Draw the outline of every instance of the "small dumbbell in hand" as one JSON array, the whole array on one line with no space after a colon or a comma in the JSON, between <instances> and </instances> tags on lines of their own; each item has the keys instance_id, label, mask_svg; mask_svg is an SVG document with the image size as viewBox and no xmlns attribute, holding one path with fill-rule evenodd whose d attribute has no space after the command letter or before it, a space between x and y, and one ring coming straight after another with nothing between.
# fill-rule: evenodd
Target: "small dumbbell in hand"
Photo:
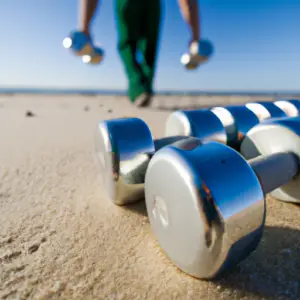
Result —
<instances>
[{"instance_id":1,"label":"small dumbbell in hand","mask_svg":"<svg viewBox=\"0 0 300 300\"><path fill-rule=\"evenodd\" d=\"M91 37L85 33L80 31L73 31L63 40L63 44L64 48L69 49L77 56L81 56L84 63L91 64L99 64L103 59L104 55L104 51L102 48L95 46Z\"/></svg>"},{"instance_id":2,"label":"small dumbbell in hand","mask_svg":"<svg viewBox=\"0 0 300 300\"><path fill-rule=\"evenodd\" d=\"M181 58L181 63L183 64L186 69L191 70L198 68L199 65L205 62L210 58L214 51L214 50L213 46L211 42L207 40L202 40L198 41L192 41L189 47L188 53L183 54Z\"/></svg>"}]
</instances>

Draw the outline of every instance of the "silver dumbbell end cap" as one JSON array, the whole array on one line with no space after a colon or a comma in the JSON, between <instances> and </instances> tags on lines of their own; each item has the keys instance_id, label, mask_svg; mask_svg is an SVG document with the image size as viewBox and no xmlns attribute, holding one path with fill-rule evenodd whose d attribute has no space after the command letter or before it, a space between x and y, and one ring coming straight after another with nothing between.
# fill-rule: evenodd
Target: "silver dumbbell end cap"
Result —
<instances>
[{"instance_id":1,"label":"silver dumbbell end cap","mask_svg":"<svg viewBox=\"0 0 300 300\"><path fill-rule=\"evenodd\" d=\"M245 106L253 112L258 117L261 122L267 119L272 118L278 118L287 117L286 113L280 108L278 106L271 102L263 101L258 101L256 102L252 102L248 103L247 102Z\"/></svg>"},{"instance_id":2,"label":"silver dumbbell end cap","mask_svg":"<svg viewBox=\"0 0 300 300\"><path fill-rule=\"evenodd\" d=\"M63 47L67 49L70 49L72 46L72 39L70 37L66 37L63 41Z\"/></svg>"},{"instance_id":3,"label":"silver dumbbell end cap","mask_svg":"<svg viewBox=\"0 0 300 300\"><path fill-rule=\"evenodd\" d=\"M95 136L95 141L96 153L100 168L100 174L102 178L102 181L104 185L109 198L114 200L116 197L116 184L117 178L119 174L117 172L114 174L113 166L118 164L114 162L114 157L112 153L112 148L110 136L108 127L106 122L100 122L97 128Z\"/></svg>"},{"instance_id":4,"label":"silver dumbbell end cap","mask_svg":"<svg viewBox=\"0 0 300 300\"><path fill-rule=\"evenodd\" d=\"M217 141L226 144L227 142L227 137L226 132L223 125L221 121L211 110L207 109L203 109L199 110L179 110L174 112L170 114L166 121L165 126L165 136L176 136L181 135L186 136L190 136L198 138L202 141Z\"/></svg>"},{"instance_id":5,"label":"silver dumbbell end cap","mask_svg":"<svg viewBox=\"0 0 300 300\"><path fill-rule=\"evenodd\" d=\"M241 146L241 152L244 157L249 160L259 156L268 156L277 153L292 152L298 157L300 157L300 117L287 118L278 118L266 120L262 123L252 128L248 133ZM288 202L300 203L300 177L299 174L293 180L279 187L270 193L276 199ZM282 177L285 173L290 171L287 165L287 168L283 168L282 173L284 174L278 174L278 172L274 172L270 178L271 181L274 176ZM270 169L270 174L272 173Z\"/></svg>"},{"instance_id":6,"label":"silver dumbbell end cap","mask_svg":"<svg viewBox=\"0 0 300 300\"><path fill-rule=\"evenodd\" d=\"M275 101L274 104L284 111L287 115L287 116L291 117L295 117L299 116L299 110L292 101L288 100L277 100L279 101Z\"/></svg>"},{"instance_id":7,"label":"silver dumbbell end cap","mask_svg":"<svg viewBox=\"0 0 300 300\"><path fill-rule=\"evenodd\" d=\"M214 142L201 145L198 139L190 138L162 149L153 156L146 173L145 186L146 204L151 227L162 250L178 268L192 276L204 279L211 279L245 258L255 249L261 237L265 218L265 205L264 196L259 182L255 174L248 164L236 151L222 144Z\"/></svg>"},{"instance_id":8,"label":"silver dumbbell end cap","mask_svg":"<svg viewBox=\"0 0 300 300\"><path fill-rule=\"evenodd\" d=\"M142 199L144 194L144 182L145 170L148 165L150 157L155 150L150 130L147 125L143 120L136 118L122 118L103 121L99 123L96 132L95 141L96 151L103 183L108 196L113 203L118 205L122 205L137 201Z\"/></svg>"}]
</instances>

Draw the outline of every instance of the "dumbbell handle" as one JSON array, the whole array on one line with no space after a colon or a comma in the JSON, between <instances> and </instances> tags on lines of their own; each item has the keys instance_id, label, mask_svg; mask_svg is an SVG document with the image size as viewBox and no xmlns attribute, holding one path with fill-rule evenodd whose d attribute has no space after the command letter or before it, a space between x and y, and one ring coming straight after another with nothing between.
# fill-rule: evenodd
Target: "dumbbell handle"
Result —
<instances>
[{"instance_id":1,"label":"dumbbell handle","mask_svg":"<svg viewBox=\"0 0 300 300\"><path fill-rule=\"evenodd\" d=\"M168 137L164 137L159 139L155 139L154 142L155 152L156 152L162 148L166 146L185 139L190 138L187 136L172 136Z\"/></svg>"},{"instance_id":2,"label":"dumbbell handle","mask_svg":"<svg viewBox=\"0 0 300 300\"><path fill-rule=\"evenodd\" d=\"M266 194L291 181L295 176L299 174L299 158L294 153L288 152L280 152L282 153L277 153L267 156L260 156L252 159L248 161L248 162L253 169L257 176L261 184L264 194Z\"/></svg>"},{"instance_id":3,"label":"dumbbell handle","mask_svg":"<svg viewBox=\"0 0 300 300\"><path fill-rule=\"evenodd\" d=\"M129 161L128 161L126 165L121 167L123 177L135 182L140 182L140 183L144 182L144 176L151 158L157 151L166 146L179 141L184 140L190 138L187 136L173 136L169 137L165 137L158 139L153 140L155 152L153 153L146 153ZM136 179L131 179L134 178Z\"/></svg>"}]
</instances>

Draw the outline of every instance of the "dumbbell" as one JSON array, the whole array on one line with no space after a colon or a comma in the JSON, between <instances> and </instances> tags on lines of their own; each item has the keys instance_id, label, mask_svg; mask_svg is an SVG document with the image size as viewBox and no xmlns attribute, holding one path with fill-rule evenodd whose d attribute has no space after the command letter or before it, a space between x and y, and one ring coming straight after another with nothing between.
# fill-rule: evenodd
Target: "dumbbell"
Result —
<instances>
[{"instance_id":1,"label":"dumbbell","mask_svg":"<svg viewBox=\"0 0 300 300\"><path fill-rule=\"evenodd\" d=\"M188 53L183 54L181 58L181 62L186 69L190 70L195 69L201 64L207 61L212 55L214 51L214 50L213 46L211 42L207 40L202 39L199 41L194 41L190 44L189 48Z\"/></svg>"},{"instance_id":2,"label":"dumbbell","mask_svg":"<svg viewBox=\"0 0 300 300\"><path fill-rule=\"evenodd\" d=\"M225 108L205 109L195 111L177 112L171 115L166 124L166 137L175 137L170 139L166 138L153 141L151 133L145 122L136 118L115 119L100 122L96 135L96 149L102 168L103 180L108 196L112 202L118 205L122 205L142 199L144 195L144 178L147 166L151 158L157 149L174 141L178 138L182 139L185 136L191 136L199 138L202 141L214 140L238 148L244 136L249 129L259 123L258 117L244 106L237 106ZM131 152L127 154L128 150L127 143L131 146ZM114 144L114 151L110 150Z\"/></svg>"},{"instance_id":3,"label":"dumbbell","mask_svg":"<svg viewBox=\"0 0 300 300\"><path fill-rule=\"evenodd\" d=\"M247 159L253 159L256 157L264 157L275 152L278 153L291 152L298 156L300 155L300 117L294 117L292 118L284 118L268 120L265 121L258 126L251 129L248 133L241 145L240 152ZM270 193L276 199L288 202L300 203L300 181L297 176L297 180L292 181L285 185L279 187ZM283 176L289 171L284 169L283 167L282 174L273 173L269 174L274 182L278 176Z\"/></svg>"},{"instance_id":4,"label":"dumbbell","mask_svg":"<svg viewBox=\"0 0 300 300\"><path fill-rule=\"evenodd\" d=\"M83 63L88 64L94 65L99 64L103 61L104 55L104 50L102 48L93 46L93 50L90 54L84 55L83 54L82 59Z\"/></svg>"},{"instance_id":5,"label":"dumbbell","mask_svg":"<svg viewBox=\"0 0 300 300\"><path fill-rule=\"evenodd\" d=\"M104 51L100 48L95 46L90 38L85 33L78 31L72 31L63 41L63 46L67 49L71 49L73 53L77 56L82 56L83 63L98 64L103 60L104 55Z\"/></svg>"},{"instance_id":6,"label":"dumbbell","mask_svg":"<svg viewBox=\"0 0 300 300\"><path fill-rule=\"evenodd\" d=\"M289 117L295 117L299 116L300 106L300 101L296 99L291 99L289 100L278 100L274 102L274 104L284 111Z\"/></svg>"},{"instance_id":7,"label":"dumbbell","mask_svg":"<svg viewBox=\"0 0 300 300\"><path fill-rule=\"evenodd\" d=\"M144 198L144 181L145 173L151 158L157 150L169 144L179 140L185 139L188 137L178 135L171 137L166 137L159 139L153 140L152 135L149 128L145 122L138 118L121 118L101 121L98 125L95 138L96 151L101 171L102 179L108 196L113 203L117 205L122 205L137 201ZM201 122L198 123L201 128L198 133L195 127L190 133L204 141L209 140L213 140L222 141L225 137L224 129L221 123L217 118L213 118L213 113L208 110L202 112Z\"/></svg>"},{"instance_id":8,"label":"dumbbell","mask_svg":"<svg viewBox=\"0 0 300 300\"><path fill-rule=\"evenodd\" d=\"M288 115L280 107L276 105L272 102L266 101L257 101L255 102L250 102L245 104L245 106L256 114L260 121L260 122L270 118L274 118L287 117Z\"/></svg>"},{"instance_id":9,"label":"dumbbell","mask_svg":"<svg viewBox=\"0 0 300 300\"><path fill-rule=\"evenodd\" d=\"M258 117L260 110L264 112L267 110L263 104L255 103L249 108L244 105L234 106L216 107L209 109L213 114L211 115L211 119L215 118L220 122L223 128L223 135L224 139L220 141L238 150L243 139L246 134L251 128L260 123L263 119ZM165 136L182 135L199 137L191 132L206 130L205 126L203 129L202 110L199 110L179 110L171 113L166 122L165 127ZM285 113L272 103L266 103L265 105L270 109L270 113L267 111L269 117L287 116ZM206 127L210 125L207 123Z\"/></svg>"},{"instance_id":10,"label":"dumbbell","mask_svg":"<svg viewBox=\"0 0 300 300\"><path fill-rule=\"evenodd\" d=\"M258 124L248 132L247 137L242 144L243 153L247 154L250 148L254 145L262 151L263 155L247 161L242 155L232 148L224 144L216 142L202 142L198 139L191 137L163 148L154 155L149 164L145 177L145 197L147 210L152 230L162 250L177 267L186 273L197 278L208 279L216 278L246 258L257 248L264 230L266 211L265 195L281 186L281 190L294 199L299 201L300 195L299 163L300 147L300 119L269 120L266 124Z\"/></svg>"}]
</instances>

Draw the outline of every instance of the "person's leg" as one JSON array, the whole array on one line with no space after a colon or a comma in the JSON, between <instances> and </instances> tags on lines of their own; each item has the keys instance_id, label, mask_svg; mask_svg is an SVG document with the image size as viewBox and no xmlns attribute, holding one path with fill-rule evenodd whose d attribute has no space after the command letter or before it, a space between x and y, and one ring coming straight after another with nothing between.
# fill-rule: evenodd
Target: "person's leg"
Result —
<instances>
[{"instance_id":1,"label":"person's leg","mask_svg":"<svg viewBox=\"0 0 300 300\"><path fill-rule=\"evenodd\" d=\"M146 2L145 3L144 19L145 21L142 28L143 30L143 37L139 43L139 49L141 53L142 57L141 66L144 74L145 74L148 86L150 93L152 93L153 87L153 82L155 74L156 65L158 48L159 42L160 29L161 15L161 0L142 0Z\"/></svg>"},{"instance_id":2,"label":"person's leg","mask_svg":"<svg viewBox=\"0 0 300 300\"><path fill-rule=\"evenodd\" d=\"M118 49L128 80L128 96L133 103L142 94L148 92L148 90L145 77L141 68L136 58L137 50L137 44L141 37L142 13L145 0L116 0L116 13L118 36Z\"/></svg>"}]
</instances>

